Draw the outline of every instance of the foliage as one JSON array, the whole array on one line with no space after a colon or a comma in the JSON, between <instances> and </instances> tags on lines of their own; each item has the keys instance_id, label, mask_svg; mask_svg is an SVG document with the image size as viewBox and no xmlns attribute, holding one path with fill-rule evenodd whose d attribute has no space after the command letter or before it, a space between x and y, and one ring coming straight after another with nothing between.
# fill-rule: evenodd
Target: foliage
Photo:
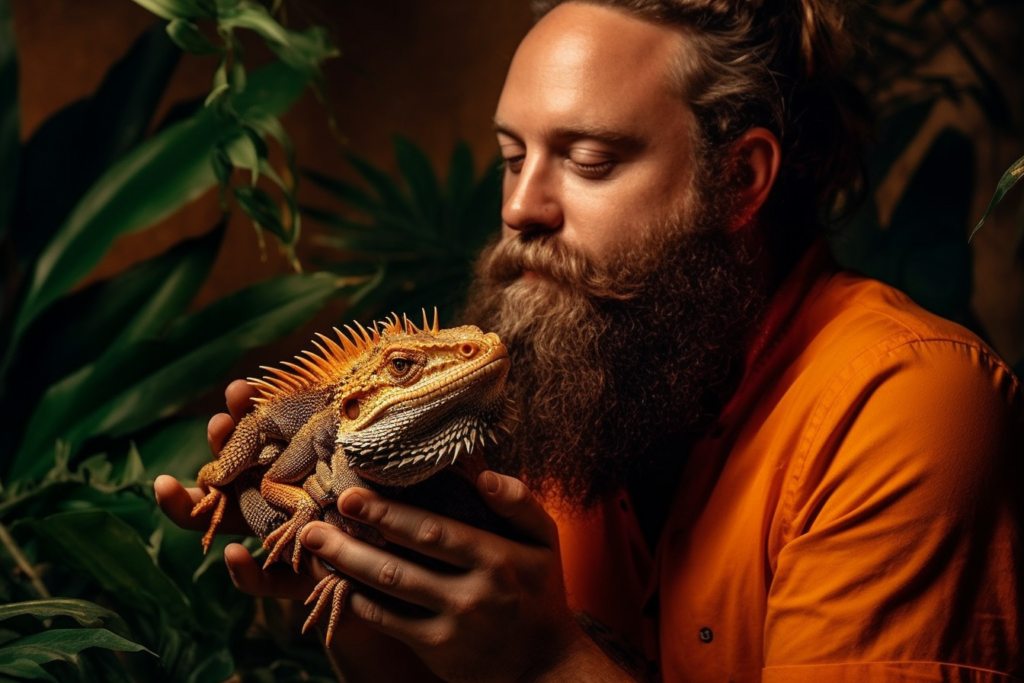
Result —
<instances>
[{"instance_id":1,"label":"foliage","mask_svg":"<svg viewBox=\"0 0 1024 683\"><path fill-rule=\"evenodd\" d=\"M307 44L284 32L275 50L283 59L245 75L236 49L228 89L215 92L208 102L177 105L147 140L145 135L180 53L162 24L142 34L93 95L54 114L24 143L19 139L16 55L8 0L0 0L0 157L4 176L18 181L0 184L0 251L5 257L0 333L0 567L0 679L60 681L221 681L240 669L265 678L273 668L297 679L325 673L303 647L275 641L264 629L255 643L248 635L257 608L252 600L232 589L221 559L222 542L204 559L194 534L179 530L158 513L151 493L154 473L167 471L188 479L207 457L204 421L174 416L182 406L217 383L243 352L288 334L311 317L329 298L359 290L329 274L285 276L249 287L193 312L188 308L209 272L221 243L227 216L206 233L107 280L75 289L118 236L147 228L218 184L229 183L231 165L253 169L251 184L231 192L264 203L255 179L277 174L267 161L265 136L287 141L277 119L318 76L317 64L327 51L320 31L306 32ZM269 14L248 3L217 3L218 22L245 26L264 14L263 31L270 31Z\"/></svg>"},{"instance_id":2,"label":"foliage","mask_svg":"<svg viewBox=\"0 0 1024 683\"><path fill-rule=\"evenodd\" d=\"M243 62L244 50L235 30L246 29L256 33L290 70L302 76L295 81L302 85L311 84L322 96L324 85L320 62L339 53L329 40L324 27L314 26L300 32L283 27L266 6L252 0L134 0L140 5L168 21L166 33L182 50L199 55L220 55L220 61L214 75L212 89L205 101L221 118L232 120L244 135L222 137L213 149L212 166L222 187L222 203L226 203L225 191L229 188L237 203L252 220L262 247L262 228L270 231L279 241L296 270L301 270L294 250L300 233L300 215L297 209L295 155L290 139L278 118L280 112L258 106L260 100L252 100L252 90ZM286 173L278 174L268 161L268 148L263 139L268 136L275 140L286 155ZM279 190L284 200L284 214L268 192L256 185L261 177L269 179ZM203 20L213 21L221 44L210 41L195 22ZM231 187L231 172L234 167L249 171L249 185Z\"/></svg>"},{"instance_id":3,"label":"foliage","mask_svg":"<svg viewBox=\"0 0 1024 683\"><path fill-rule=\"evenodd\" d=\"M347 160L370 189L307 170L306 176L360 215L358 220L324 209L303 206L307 215L330 229L329 235L317 236L316 242L337 251L337 261L327 266L342 276L374 277L364 295L353 301L352 315L381 316L392 310L413 311L438 307L443 320L451 320L468 287L473 260L499 223L502 170L495 162L476 180L472 154L467 144L456 145L443 188L424 152L407 139L397 136L394 140L396 158L401 174L400 183L359 157L349 154Z\"/></svg>"},{"instance_id":4,"label":"foliage","mask_svg":"<svg viewBox=\"0 0 1024 683\"><path fill-rule=\"evenodd\" d=\"M913 144L923 135L926 124L941 103L973 101L995 130L1012 131L1015 124L1003 90L965 40L967 35L984 36L979 21L984 13L1006 3L1002 0L945 3L932 0L883 0L867 15L872 59L860 60L856 77L868 93L878 114L877 139L868 151L867 168L870 187L879 188ZM975 142L957 128L947 127L930 139L930 145L893 207L888 221L883 221L876 194L871 194L850 223L829 237L838 262L898 287L925 308L965 325L984 338L985 331L971 309L973 261L967 234L975 191ZM930 62L943 50L955 52L973 77L952 77L937 73ZM1020 160L1001 180L988 212L975 227L974 233L1020 175ZM951 4L960 12L956 19L951 18Z\"/></svg>"}]
</instances>

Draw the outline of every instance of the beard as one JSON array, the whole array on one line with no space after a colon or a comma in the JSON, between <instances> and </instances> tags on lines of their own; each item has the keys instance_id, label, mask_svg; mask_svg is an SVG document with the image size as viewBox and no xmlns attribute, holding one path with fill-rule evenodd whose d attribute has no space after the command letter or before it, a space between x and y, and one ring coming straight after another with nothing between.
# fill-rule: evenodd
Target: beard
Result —
<instances>
[{"instance_id":1,"label":"beard","mask_svg":"<svg viewBox=\"0 0 1024 683\"><path fill-rule=\"evenodd\" d=\"M740 242L721 229L723 213L703 202L686 216L638 230L640 242L601 262L565 244L555 233L539 230L492 242L481 255L463 319L499 335L508 348L512 366L506 387L518 413L507 424L511 434L487 452L488 465L497 471L522 478L528 485L570 509L585 509L621 489L677 474L694 442L706 432L733 393L742 374L749 333L764 309L765 288L753 259Z\"/></svg>"}]
</instances>

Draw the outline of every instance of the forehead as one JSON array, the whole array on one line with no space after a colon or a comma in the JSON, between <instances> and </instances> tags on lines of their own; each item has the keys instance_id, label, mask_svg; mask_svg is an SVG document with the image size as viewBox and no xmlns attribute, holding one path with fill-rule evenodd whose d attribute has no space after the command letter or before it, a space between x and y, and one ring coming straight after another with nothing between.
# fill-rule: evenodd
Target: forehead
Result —
<instances>
[{"instance_id":1,"label":"forehead","mask_svg":"<svg viewBox=\"0 0 1024 683\"><path fill-rule=\"evenodd\" d=\"M571 120L581 126L602 129L628 129L658 124L659 115L677 116L683 105L671 78L671 66L683 47L683 37L673 29L636 18L619 10L578 2L567 2L555 8L541 19L520 44L509 70L496 115L499 123L522 114L529 114L533 121L540 115Z\"/></svg>"}]
</instances>

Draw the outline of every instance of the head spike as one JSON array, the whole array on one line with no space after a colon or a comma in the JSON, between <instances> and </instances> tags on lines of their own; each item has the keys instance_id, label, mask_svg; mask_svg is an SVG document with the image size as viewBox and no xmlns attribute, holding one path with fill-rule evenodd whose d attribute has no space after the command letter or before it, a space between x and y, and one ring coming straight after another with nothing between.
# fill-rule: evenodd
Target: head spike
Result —
<instances>
[{"instance_id":1,"label":"head spike","mask_svg":"<svg viewBox=\"0 0 1024 683\"><path fill-rule=\"evenodd\" d=\"M436 306L434 308L432 331L436 336L440 331L438 319L438 310Z\"/></svg>"},{"instance_id":2,"label":"head spike","mask_svg":"<svg viewBox=\"0 0 1024 683\"><path fill-rule=\"evenodd\" d=\"M367 345L375 343L369 332L356 320L354 323L361 334ZM352 329L347 326L346 327L348 329Z\"/></svg>"},{"instance_id":3,"label":"head spike","mask_svg":"<svg viewBox=\"0 0 1024 683\"><path fill-rule=\"evenodd\" d=\"M322 355L320 355L308 350L304 350L303 353L307 356L325 373L329 374L332 366L325 358L329 355L327 352L321 345L314 341L313 343L320 351Z\"/></svg>"},{"instance_id":4,"label":"head spike","mask_svg":"<svg viewBox=\"0 0 1024 683\"><path fill-rule=\"evenodd\" d=\"M305 378L311 382L315 382L319 381L319 377L311 373L305 368L290 362L285 361L281 364L291 369L300 376ZM296 357L300 360L302 358Z\"/></svg>"},{"instance_id":5,"label":"head spike","mask_svg":"<svg viewBox=\"0 0 1024 683\"><path fill-rule=\"evenodd\" d=\"M347 354L345 352L340 346L331 339L323 334L317 333L317 336L321 338L330 351L329 355L337 359L341 359L345 358ZM340 338L344 339L344 335L334 327L334 330Z\"/></svg>"},{"instance_id":6,"label":"head spike","mask_svg":"<svg viewBox=\"0 0 1024 683\"><path fill-rule=\"evenodd\" d=\"M432 331L430 325L428 321L427 314L425 308L421 308L423 318L423 322L422 329L425 331Z\"/></svg>"},{"instance_id":7,"label":"head spike","mask_svg":"<svg viewBox=\"0 0 1024 683\"><path fill-rule=\"evenodd\" d=\"M355 331L349 326L345 324L344 328L348 331L349 335L344 334L336 328L335 329L344 347L346 358L350 358L360 354L364 346L363 342Z\"/></svg>"}]
</instances>

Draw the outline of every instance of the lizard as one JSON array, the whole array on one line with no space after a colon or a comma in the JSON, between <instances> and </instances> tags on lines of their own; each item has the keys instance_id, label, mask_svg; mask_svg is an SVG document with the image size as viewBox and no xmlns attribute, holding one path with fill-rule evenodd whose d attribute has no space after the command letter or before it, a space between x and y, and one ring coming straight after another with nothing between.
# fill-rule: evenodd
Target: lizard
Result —
<instances>
[{"instance_id":1,"label":"lizard","mask_svg":"<svg viewBox=\"0 0 1024 683\"><path fill-rule=\"evenodd\" d=\"M495 430L510 413L503 386L509 369L508 353L498 336L471 326L439 329L436 311L431 325L424 314L422 329L397 315L368 329L358 323L345 334L335 328L338 342L321 333L313 343L319 353L307 350L284 370L263 366L272 376L248 380L258 391L255 409L242 418L215 460L201 467L196 483L207 492L192 511L193 517L214 510L202 544L207 551L231 498L237 500L244 518L269 551L264 567L280 559L290 545L292 569L299 572L304 553L297 540L304 525L321 518L362 539L382 546L383 540L374 530L341 517L333 504L342 491L355 485L389 492L414 485L451 466L465 453L455 470L469 480L485 468L479 449L487 437L496 442ZM316 586L306 603L317 601L302 631L306 631L332 603L326 639L329 643L348 589L348 581L332 571ZM436 511L486 526L488 513L451 504L451 482L448 489L431 497L450 504Z\"/></svg>"}]
</instances>

